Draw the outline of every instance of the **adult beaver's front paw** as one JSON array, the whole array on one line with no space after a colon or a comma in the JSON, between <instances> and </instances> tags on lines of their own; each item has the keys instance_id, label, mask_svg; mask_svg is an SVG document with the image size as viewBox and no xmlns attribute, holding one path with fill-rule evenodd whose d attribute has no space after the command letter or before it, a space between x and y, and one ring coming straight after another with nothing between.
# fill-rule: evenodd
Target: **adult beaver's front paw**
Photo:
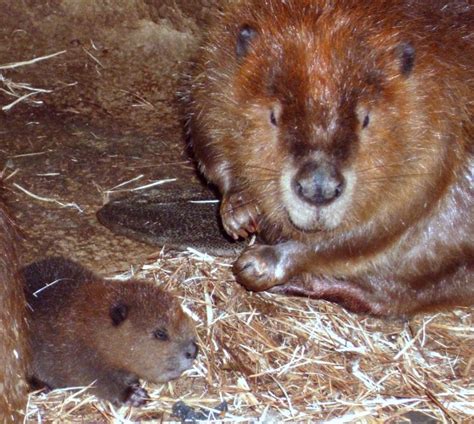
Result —
<instances>
[{"instance_id":1,"label":"adult beaver's front paw","mask_svg":"<svg viewBox=\"0 0 474 424\"><path fill-rule=\"evenodd\" d=\"M256 291L262 291L270 288L276 285L283 284L286 280L286 270L280 252L275 246L261 245L254 245L244 251L234 264L233 269L237 281L249 290Z\"/></svg>"},{"instance_id":2,"label":"adult beaver's front paw","mask_svg":"<svg viewBox=\"0 0 474 424\"><path fill-rule=\"evenodd\" d=\"M259 213L258 208L255 202L249 199L241 193L231 193L225 194L222 200L220 211L223 227L228 234L235 239L248 237L249 235L258 231L258 219Z\"/></svg>"}]
</instances>

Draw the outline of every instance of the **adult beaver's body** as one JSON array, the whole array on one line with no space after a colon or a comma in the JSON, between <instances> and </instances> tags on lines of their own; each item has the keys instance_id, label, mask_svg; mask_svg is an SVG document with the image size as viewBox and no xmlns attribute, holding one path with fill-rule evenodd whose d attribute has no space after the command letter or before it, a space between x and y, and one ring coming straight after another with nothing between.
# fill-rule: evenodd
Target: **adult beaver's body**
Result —
<instances>
[{"instance_id":1,"label":"adult beaver's body","mask_svg":"<svg viewBox=\"0 0 474 424\"><path fill-rule=\"evenodd\" d=\"M85 386L92 384L92 390L99 396L116 404L126 403L136 406L146 402L147 392L139 386L139 378L157 382L165 382L176 378L185 370L191 367L197 353L194 324L182 310L177 299L154 284L144 281L106 281L80 265L64 258L50 258L32 264L23 269L27 299L29 307L29 325L31 330L32 360L30 379L37 385L45 385L51 388Z\"/></svg>"},{"instance_id":2,"label":"adult beaver's body","mask_svg":"<svg viewBox=\"0 0 474 424\"><path fill-rule=\"evenodd\" d=\"M189 125L193 148L204 175L219 188L223 196L221 213L225 229L236 238L257 231L268 244L249 247L235 263L236 278L249 289L278 291L337 301L353 311L399 316L427 310L474 303L473 189L474 147L474 8L469 1L427 1L289 0L241 0L228 7L209 31L208 40L198 61L189 96Z\"/></svg>"},{"instance_id":3,"label":"adult beaver's body","mask_svg":"<svg viewBox=\"0 0 474 424\"><path fill-rule=\"evenodd\" d=\"M23 284L19 275L16 254L16 238L12 223L1 202L0 203L0 423L7 423L23 422L26 410L27 398L26 370L28 363L28 343L26 321L26 308L25 299L22 288Z\"/></svg>"}]
</instances>

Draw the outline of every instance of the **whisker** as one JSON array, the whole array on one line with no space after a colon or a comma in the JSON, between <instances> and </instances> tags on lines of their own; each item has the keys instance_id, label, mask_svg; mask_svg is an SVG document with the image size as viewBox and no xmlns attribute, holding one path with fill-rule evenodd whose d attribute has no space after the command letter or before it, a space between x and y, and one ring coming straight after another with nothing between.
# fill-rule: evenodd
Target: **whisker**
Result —
<instances>
[{"instance_id":1,"label":"whisker","mask_svg":"<svg viewBox=\"0 0 474 424\"><path fill-rule=\"evenodd\" d=\"M380 181L371 181L366 184L364 184L364 187L360 190L370 190L375 195L379 193L380 193ZM410 188L417 189L426 190L426 186L422 184L412 184L411 183ZM392 193L388 190L384 190L384 196L391 196L395 198L396 198L400 197L398 193Z\"/></svg>"},{"instance_id":2,"label":"whisker","mask_svg":"<svg viewBox=\"0 0 474 424\"><path fill-rule=\"evenodd\" d=\"M277 183L276 179L271 177L267 177L269 178L264 178L254 179L252 180L252 184L257 183ZM250 186L250 184L247 185Z\"/></svg>"},{"instance_id":3,"label":"whisker","mask_svg":"<svg viewBox=\"0 0 474 424\"><path fill-rule=\"evenodd\" d=\"M246 168L250 168L260 170L267 171L274 174L278 174L278 171L275 169L267 167L263 167L263 166L250 163L251 164L247 163L246 166Z\"/></svg>"},{"instance_id":4,"label":"whisker","mask_svg":"<svg viewBox=\"0 0 474 424\"><path fill-rule=\"evenodd\" d=\"M393 181L422 176L425 176L434 175L434 173L413 173L411 174L406 174L390 175L371 178L364 180L364 183L371 182L380 182Z\"/></svg>"},{"instance_id":5,"label":"whisker","mask_svg":"<svg viewBox=\"0 0 474 424\"><path fill-rule=\"evenodd\" d=\"M266 190L262 190L259 194L259 198L258 199L251 197L253 198L246 199L246 201L241 203L240 204L239 206L243 207L254 204L257 205L261 202L262 199L275 196L277 194L277 190L270 186L269 187L268 185ZM246 192L245 188L240 187L239 189L235 189L234 192L238 193ZM233 210L230 208L226 210L226 212L230 212Z\"/></svg>"},{"instance_id":6,"label":"whisker","mask_svg":"<svg viewBox=\"0 0 474 424\"><path fill-rule=\"evenodd\" d=\"M377 169L382 169L396 167L412 162L416 162L419 158L408 158L408 159L398 162L393 162L386 164L380 164L376 165L366 168L355 168L355 171L359 173L360 174Z\"/></svg>"}]
</instances>

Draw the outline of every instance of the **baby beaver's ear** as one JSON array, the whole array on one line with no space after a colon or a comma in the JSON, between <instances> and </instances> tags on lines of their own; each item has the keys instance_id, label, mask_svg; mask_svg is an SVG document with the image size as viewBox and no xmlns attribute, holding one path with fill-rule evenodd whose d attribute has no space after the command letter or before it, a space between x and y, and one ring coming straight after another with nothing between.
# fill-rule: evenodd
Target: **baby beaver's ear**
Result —
<instances>
[{"instance_id":1,"label":"baby beaver's ear","mask_svg":"<svg viewBox=\"0 0 474 424\"><path fill-rule=\"evenodd\" d=\"M411 73L414 67L415 63L415 49L410 42L403 42L398 47L398 52L400 63L400 71L403 76L408 77Z\"/></svg>"},{"instance_id":2,"label":"baby beaver's ear","mask_svg":"<svg viewBox=\"0 0 474 424\"><path fill-rule=\"evenodd\" d=\"M111 306L109 313L112 320L113 325L116 326L120 325L127 318L128 314L128 306L124 303L122 301Z\"/></svg>"},{"instance_id":3,"label":"baby beaver's ear","mask_svg":"<svg viewBox=\"0 0 474 424\"><path fill-rule=\"evenodd\" d=\"M250 49L252 40L257 36L257 31L251 26L247 24L243 24L239 29L237 38L236 49L236 55L238 59L240 59L247 55Z\"/></svg>"}]
</instances>

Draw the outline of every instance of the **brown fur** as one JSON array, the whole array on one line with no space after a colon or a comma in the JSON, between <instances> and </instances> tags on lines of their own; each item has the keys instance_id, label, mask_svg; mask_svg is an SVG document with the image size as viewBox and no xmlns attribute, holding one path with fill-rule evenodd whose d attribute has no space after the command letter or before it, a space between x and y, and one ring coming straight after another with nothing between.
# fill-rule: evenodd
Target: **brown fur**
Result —
<instances>
[{"instance_id":1,"label":"brown fur","mask_svg":"<svg viewBox=\"0 0 474 424\"><path fill-rule=\"evenodd\" d=\"M269 245L257 245L246 250L235 263L236 278L251 291L272 288L276 291L334 300L353 310L384 316L401 316L427 310L474 304L473 190L474 8L468 1L390 1L270 0L265 2L242 0L228 7L212 27L197 63L188 98L188 121L192 145L203 174L223 192L221 213L225 229L235 237L257 232ZM323 189L333 190L329 204L313 204L299 200L300 181L317 181L306 170L307 162L327 165ZM333 185L342 180L343 191L335 193Z\"/></svg>"},{"instance_id":2,"label":"brown fur","mask_svg":"<svg viewBox=\"0 0 474 424\"><path fill-rule=\"evenodd\" d=\"M140 281L108 281L101 279L75 262L62 258L51 258L25 267L24 272L27 288L27 300L31 310L29 321L32 335L33 363L30 375L32 382L53 388L89 385L95 381L92 388L97 395L118 404L125 402L134 405L141 405L145 400L148 393L137 384L139 378L157 382L164 382L176 378L186 369L190 367L197 354L194 325L173 296L151 283Z\"/></svg>"},{"instance_id":3,"label":"brown fur","mask_svg":"<svg viewBox=\"0 0 474 424\"><path fill-rule=\"evenodd\" d=\"M22 289L22 284L17 272L17 261L15 251L16 238L14 234L10 220L0 202L0 423L23 422L27 399L27 385L25 379L28 356L28 349L25 316L25 301Z\"/></svg>"}]
</instances>

